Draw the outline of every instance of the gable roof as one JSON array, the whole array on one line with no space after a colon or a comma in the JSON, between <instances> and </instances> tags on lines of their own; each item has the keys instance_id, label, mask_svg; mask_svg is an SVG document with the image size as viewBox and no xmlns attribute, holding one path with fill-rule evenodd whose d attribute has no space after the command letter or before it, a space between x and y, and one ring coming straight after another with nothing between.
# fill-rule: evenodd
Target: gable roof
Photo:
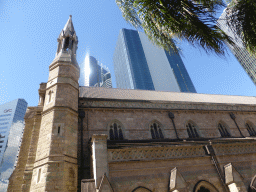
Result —
<instances>
[{"instance_id":1,"label":"gable roof","mask_svg":"<svg viewBox=\"0 0 256 192\"><path fill-rule=\"evenodd\" d=\"M203 94L194 93L174 92L157 91L145 90L121 89L115 88L91 87L82 86L84 87L79 87L79 97L82 98L101 99L120 100L143 101L176 102L187 102L204 103L233 104L252 105L256 105L256 98L251 96L239 96L225 95Z\"/></svg>"}]
</instances>

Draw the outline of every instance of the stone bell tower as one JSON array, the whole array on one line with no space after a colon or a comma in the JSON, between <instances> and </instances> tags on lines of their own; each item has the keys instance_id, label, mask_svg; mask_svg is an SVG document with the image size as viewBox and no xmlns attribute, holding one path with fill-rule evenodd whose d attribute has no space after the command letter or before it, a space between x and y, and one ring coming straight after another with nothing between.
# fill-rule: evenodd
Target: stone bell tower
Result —
<instances>
[{"instance_id":1,"label":"stone bell tower","mask_svg":"<svg viewBox=\"0 0 256 192\"><path fill-rule=\"evenodd\" d=\"M70 16L65 26L58 37L58 46L55 58L49 67L49 76L46 88L46 92L43 106L42 117L38 141L38 145L36 155L32 176L30 191L60 191L62 192L71 191L77 192L77 174L78 170L77 165L77 144L78 122L78 108L79 86L78 82L79 78L80 70L76 60L76 54L78 39L72 21L72 17Z\"/></svg>"}]
</instances>

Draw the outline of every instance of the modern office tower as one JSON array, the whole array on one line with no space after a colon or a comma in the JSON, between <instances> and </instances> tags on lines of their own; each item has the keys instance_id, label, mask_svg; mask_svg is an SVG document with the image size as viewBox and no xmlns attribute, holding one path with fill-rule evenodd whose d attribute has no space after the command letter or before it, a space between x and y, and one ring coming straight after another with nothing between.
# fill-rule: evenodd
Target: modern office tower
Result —
<instances>
[{"instance_id":1,"label":"modern office tower","mask_svg":"<svg viewBox=\"0 0 256 192\"><path fill-rule=\"evenodd\" d=\"M227 43L226 44L237 59L244 69L256 86L256 57L250 54L243 45L243 44L242 40L238 37L235 37L234 33L232 31L229 27L226 22L227 9L224 9L223 13L222 14L218 20L218 24L221 29L232 38L235 43L233 46Z\"/></svg>"},{"instance_id":2,"label":"modern office tower","mask_svg":"<svg viewBox=\"0 0 256 192\"><path fill-rule=\"evenodd\" d=\"M133 30L121 29L119 35L113 58L116 80L117 88L128 89L134 89L153 90L162 91L185 92L190 92L197 93L194 86L185 67L180 55L175 53L171 49L170 54L163 49L159 48L149 41L147 37L144 33Z\"/></svg>"},{"instance_id":3,"label":"modern office tower","mask_svg":"<svg viewBox=\"0 0 256 192\"><path fill-rule=\"evenodd\" d=\"M13 171L17 158L19 151L21 141L23 132L24 124L24 117L27 107L27 102L23 99L17 99L10 102L0 105L0 181L1 191L4 191L4 184L8 185L8 180Z\"/></svg>"},{"instance_id":4,"label":"modern office tower","mask_svg":"<svg viewBox=\"0 0 256 192\"><path fill-rule=\"evenodd\" d=\"M104 87L108 88L112 88L111 76L110 72L106 69L107 68L102 66L104 65L100 65L98 61L92 56L89 56L88 60L87 61L89 64L90 71L89 78L87 81L89 86Z\"/></svg>"},{"instance_id":5,"label":"modern office tower","mask_svg":"<svg viewBox=\"0 0 256 192\"><path fill-rule=\"evenodd\" d=\"M102 75L103 77L103 79L101 83L100 82L100 87L112 88L112 85L111 76L110 72L108 72Z\"/></svg>"}]
</instances>

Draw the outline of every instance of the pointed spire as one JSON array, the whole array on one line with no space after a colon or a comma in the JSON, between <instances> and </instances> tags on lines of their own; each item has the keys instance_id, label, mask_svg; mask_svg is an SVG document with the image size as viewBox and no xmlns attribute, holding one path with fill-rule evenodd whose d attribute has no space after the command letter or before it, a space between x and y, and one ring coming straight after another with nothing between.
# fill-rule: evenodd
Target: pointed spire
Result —
<instances>
[{"instance_id":1,"label":"pointed spire","mask_svg":"<svg viewBox=\"0 0 256 192\"><path fill-rule=\"evenodd\" d=\"M78 37L76 35L72 21L72 16L70 15L68 20L66 24L62 30L57 40L58 41L58 45L55 60L61 60L61 58L63 58L70 57L70 61L77 65L76 57L76 53L78 41Z\"/></svg>"},{"instance_id":2,"label":"pointed spire","mask_svg":"<svg viewBox=\"0 0 256 192\"><path fill-rule=\"evenodd\" d=\"M66 24L63 29L64 33L68 31L69 30L71 32L75 32L74 27L72 21L72 15L70 15L68 20Z\"/></svg>"},{"instance_id":3,"label":"pointed spire","mask_svg":"<svg viewBox=\"0 0 256 192\"><path fill-rule=\"evenodd\" d=\"M70 15L68 20L61 32L59 36L59 39L62 35L62 37L66 37L68 36L76 38L75 37L76 35L74 27L72 21L72 15Z\"/></svg>"}]
</instances>

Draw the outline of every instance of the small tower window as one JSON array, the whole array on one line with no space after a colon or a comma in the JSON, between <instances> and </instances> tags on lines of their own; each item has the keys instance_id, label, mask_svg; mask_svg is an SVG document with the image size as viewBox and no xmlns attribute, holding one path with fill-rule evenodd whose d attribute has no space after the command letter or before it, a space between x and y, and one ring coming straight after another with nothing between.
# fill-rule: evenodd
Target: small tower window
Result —
<instances>
[{"instance_id":1,"label":"small tower window","mask_svg":"<svg viewBox=\"0 0 256 192\"><path fill-rule=\"evenodd\" d=\"M120 125L116 122L112 124L111 123L109 130L109 136L110 140L124 140L124 138L121 125Z\"/></svg>"},{"instance_id":2,"label":"small tower window","mask_svg":"<svg viewBox=\"0 0 256 192\"><path fill-rule=\"evenodd\" d=\"M61 127L59 125L58 127L58 135L60 135L60 131Z\"/></svg>"},{"instance_id":3,"label":"small tower window","mask_svg":"<svg viewBox=\"0 0 256 192\"><path fill-rule=\"evenodd\" d=\"M52 91L49 91L48 95L49 93L49 101L47 102L51 102L52 96Z\"/></svg>"},{"instance_id":4,"label":"small tower window","mask_svg":"<svg viewBox=\"0 0 256 192\"><path fill-rule=\"evenodd\" d=\"M164 136L161 128L159 124L157 123L153 123L152 125L151 123L150 130L152 139L164 139Z\"/></svg>"},{"instance_id":5,"label":"small tower window","mask_svg":"<svg viewBox=\"0 0 256 192\"><path fill-rule=\"evenodd\" d=\"M41 167L38 171L37 184L40 180L41 174Z\"/></svg>"},{"instance_id":6,"label":"small tower window","mask_svg":"<svg viewBox=\"0 0 256 192\"><path fill-rule=\"evenodd\" d=\"M194 124L190 122L188 124L187 122L186 129L187 127L187 132L189 136L189 138L199 138L199 135Z\"/></svg>"},{"instance_id":7,"label":"small tower window","mask_svg":"<svg viewBox=\"0 0 256 192\"><path fill-rule=\"evenodd\" d=\"M230 137L231 136L229 132L228 132L226 127L221 123L218 124L218 129L221 135L221 137Z\"/></svg>"},{"instance_id":8,"label":"small tower window","mask_svg":"<svg viewBox=\"0 0 256 192\"><path fill-rule=\"evenodd\" d=\"M68 49L69 47L69 37L65 38L64 42L65 40L64 45L64 50Z\"/></svg>"},{"instance_id":9,"label":"small tower window","mask_svg":"<svg viewBox=\"0 0 256 192\"><path fill-rule=\"evenodd\" d=\"M256 136L256 133L252 125L248 123L246 123L246 127L251 137L252 136Z\"/></svg>"}]
</instances>

